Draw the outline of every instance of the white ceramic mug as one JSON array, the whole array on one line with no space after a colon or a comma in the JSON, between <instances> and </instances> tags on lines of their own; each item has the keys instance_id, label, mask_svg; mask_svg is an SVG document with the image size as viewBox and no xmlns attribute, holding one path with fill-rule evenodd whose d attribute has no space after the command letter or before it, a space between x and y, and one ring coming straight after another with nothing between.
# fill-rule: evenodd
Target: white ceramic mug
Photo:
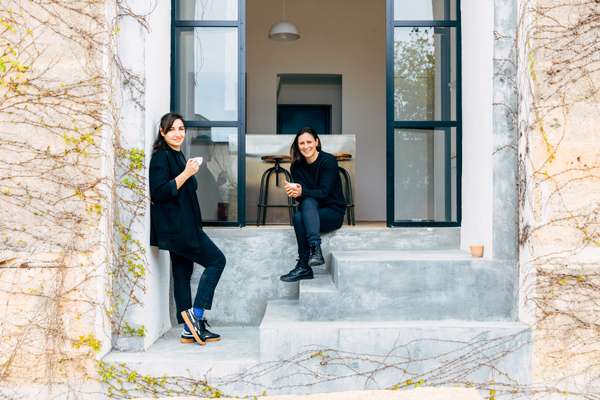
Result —
<instances>
[{"instance_id":1,"label":"white ceramic mug","mask_svg":"<svg viewBox=\"0 0 600 400\"><path fill-rule=\"evenodd\" d=\"M193 160L197 162L199 166L201 166L203 161L203 157L195 157L190 159Z\"/></svg>"}]
</instances>

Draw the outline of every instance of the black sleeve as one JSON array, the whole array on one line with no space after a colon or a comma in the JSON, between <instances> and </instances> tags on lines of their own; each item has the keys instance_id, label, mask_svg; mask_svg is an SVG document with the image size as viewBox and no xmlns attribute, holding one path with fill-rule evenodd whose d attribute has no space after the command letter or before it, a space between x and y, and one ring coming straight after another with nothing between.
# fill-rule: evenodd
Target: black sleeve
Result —
<instances>
[{"instance_id":1,"label":"black sleeve","mask_svg":"<svg viewBox=\"0 0 600 400\"><path fill-rule=\"evenodd\" d=\"M158 203L165 202L177 196L177 189L175 179L169 179L169 174L166 153L162 152L157 152L152 156L149 171L149 176L150 196L152 201Z\"/></svg>"},{"instance_id":2,"label":"black sleeve","mask_svg":"<svg viewBox=\"0 0 600 400\"><path fill-rule=\"evenodd\" d=\"M290 171L293 183L299 183L300 185L304 187L305 185L302 175L298 172L298 168L296 162L293 162L290 168Z\"/></svg>"},{"instance_id":3,"label":"black sleeve","mask_svg":"<svg viewBox=\"0 0 600 400\"><path fill-rule=\"evenodd\" d=\"M321 166L320 176L317 188L308 189L302 186L302 197L310 197L318 200L322 200L328 197L332 187L339 173L336 158L328 158L324 160Z\"/></svg>"}]
</instances>

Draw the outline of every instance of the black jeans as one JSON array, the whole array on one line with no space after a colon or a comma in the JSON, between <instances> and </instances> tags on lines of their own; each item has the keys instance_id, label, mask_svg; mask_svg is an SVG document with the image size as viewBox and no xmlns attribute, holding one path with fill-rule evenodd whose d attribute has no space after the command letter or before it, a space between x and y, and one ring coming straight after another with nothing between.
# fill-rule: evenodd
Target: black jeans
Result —
<instances>
[{"instance_id":1,"label":"black jeans","mask_svg":"<svg viewBox=\"0 0 600 400\"><path fill-rule=\"evenodd\" d=\"M327 207L319 208L318 202L312 198L306 198L301 201L298 211L294 214L293 223L298 246L298 251L300 262L307 262L309 255L309 244L320 244L321 240L320 233L336 230L342 226L344 215L336 210Z\"/></svg>"},{"instance_id":2,"label":"black jeans","mask_svg":"<svg viewBox=\"0 0 600 400\"><path fill-rule=\"evenodd\" d=\"M199 243L197 247L184 253L176 253L170 250L170 256L171 260L174 284L174 294L177 311L177 318L180 323L184 323L180 313L192 307L190 282L193 271L193 266L194 262L201 265L205 268L201 276L193 304L194 307L210 310L212 305L215 290L225 266L226 262L225 257L221 251L201 229Z\"/></svg>"}]
</instances>

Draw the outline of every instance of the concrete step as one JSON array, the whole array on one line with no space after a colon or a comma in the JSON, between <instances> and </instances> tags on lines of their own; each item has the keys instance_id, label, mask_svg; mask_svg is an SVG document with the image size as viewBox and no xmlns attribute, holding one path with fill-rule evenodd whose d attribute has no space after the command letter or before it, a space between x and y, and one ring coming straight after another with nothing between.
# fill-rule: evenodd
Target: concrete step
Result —
<instances>
[{"instance_id":1,"label":"concrete step","mask_svg":"<svg viewBox=\"0 0 600 400\"><path fill-rule=\"evenodd\" d=\"M334 283L330 274L316 274L314 280L304 280L300 281L298 301L301 319L312 320L325 320L332 319L333 317L342 315L340 308L342 303L339 299L340 293Z\"/></svg>"},{"instance_id":2,"label":"concrete step","mask_svg":"<svg viewBox=\"0 0 600 400\"><path fill-rule=\"evenodd\" d=\"M344 251L367 250L377 249L380 250L406 250L411 249L415 250L436 249L458 249L460 246L460 228L373 228L356 226L352 227L345 226L336 231L322 235L323 239L323 246L332 251Z\"/></svg>"},{"instance_id":3,"label":"concrete step","mask_svg":"<svg viewBox=\"0 0 600 400\"><path fill-rule=\"evenodd\" d=\"M332 279L322 276L310 281L303 281L300 286L299 301L301 314L304 319L323 320L364 319L420 320L457 319L481 321L514 320L516 316L514 270L515 266L511 263L492 260L471 258L468 253L457 250L432 250L416 251L332 251Z\"/></svg>"},{"instance_id":4,"label":"concrete step","mask_svg":"<svg viewBox=\"0 0 600 400\"><path fill-rule=\"evenodd\" d=\"M200 377L210 372L232 372L256 363L259 359L259 327L215 327L210 329L223 337L221 341L202 346L195 344L181 344L179 340L182 328L179 326L170 330L161 337L147 351L133 352L112 351L105 357L103 361L116 364L121 363L143 374L154 376L160 376L166 372L174 376L193 376Z\"/></svg>"},{"instance_id":5,"label":"concrete step","mask_svg":"<svg viewBox=\"0 0 600 400\"><path fill-rule=\"evenodd\" d=\"M327 273L318 273L314 275L314 279L308 280L301 280L299 287L299 297L301 300L303 296L317 296L323 294L337 294L338 292L337 288L333 282L331 274Z\"/></svg>"},{"instance_id":6,"label":"concrete step","mask_svg":"<svg viewBox=\"0 0 600 400\"><path fill-rule=\"evenodd\" d=\"M373 227L368 225L344 226L332 232L322 234L322 246L327 249L343 251L376 249L383 250L405 250L412 249L416 250L433 249L456 249L460 247L460 227L423 228L419 227L401 228ZM257 227L249 226L242 229L206 227L205 230L209 236L224 247L228 247L229 242L237 243L240 252L244 252L249 248L259 248L264 251L281 251L284 243L295 249L296 241L293 227L284 225L285 226L265 226ZM231 249L233 253L236 249Z\"/></svg>"},{"instance_id":7,"label":"concrete step","mask_svg":"<svg viewBox=\"0 0 600 400\"><path fill-rule=\"evenodd\" d=\"M128 352L112 351L101 360L106 364L117 368L123 376L114 378L113 383L121 381L127 390L127 396L132 398L153 397L153 392L139 391L144 385L133 381L129 384L126 375L134 370L140 383L145 375L159 379L163 377L178 377L171 381L161 388L164 392L174 383L174 393L181 389L178 385L184 380L189 379L200 381L205 379L212 385L229 394L259 393L263 390L261 386L248 382L238 382L238 375L259 364L259 328L255 326L219 326L211 327L211 331L218 333L222 336L221 342L207 343L204 347L197 344L183 344L179 342L182 326L170 329L147 350L139 352Z\"/></svg>"},{"instance_id":8,"label":"concrete step","mask_svg":"<svg viewBox=\"0 0 600 400\"><path fill-rule=\"evenodd\" d=\"M260 328L261 362L282 362L286 360L313 359L322 366L318 372L320 376L339 377L333 385L347 390L370 387L370 383L382 387L407 379L417 380L422 379L432 386L447 380L475 384L493 379L498 383L508 377L522 384L530 382L529 370L531 347L531 332L526 324L502 321L480 322L458 320L434 321L376 321L363 320L327 321L312 321L303 319L299 303L293 300L270 301ZM344 379L351 371L352 379Z\"/></svg>"}]
</instances>

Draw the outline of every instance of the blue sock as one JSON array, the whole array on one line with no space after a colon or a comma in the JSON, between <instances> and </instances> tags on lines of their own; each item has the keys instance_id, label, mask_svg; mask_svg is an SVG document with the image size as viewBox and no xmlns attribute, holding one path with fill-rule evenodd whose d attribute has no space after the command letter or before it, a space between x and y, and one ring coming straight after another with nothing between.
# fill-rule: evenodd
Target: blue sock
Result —
<instances>
[{"instance_id":1,"label":"blue sock","mask_svg":"<svg viewBox=\"0 0 600 400\"><path fill-rule=\"evenodd\" d=\"M186 323L184 323L183 326L183 330L187 333L191 333L191 332Z\"/></svg>"},{"instance_id":2,"label":"blue sock","mask_svg":"<svg viewBox=\"0 0 600 400\"><path fill-rule=\"evenodd\" d=\"M194 315L197 319L202 319L204 314L204 309L202 308L193 307L193 311Z\"/></svg>"}]
</instances>

